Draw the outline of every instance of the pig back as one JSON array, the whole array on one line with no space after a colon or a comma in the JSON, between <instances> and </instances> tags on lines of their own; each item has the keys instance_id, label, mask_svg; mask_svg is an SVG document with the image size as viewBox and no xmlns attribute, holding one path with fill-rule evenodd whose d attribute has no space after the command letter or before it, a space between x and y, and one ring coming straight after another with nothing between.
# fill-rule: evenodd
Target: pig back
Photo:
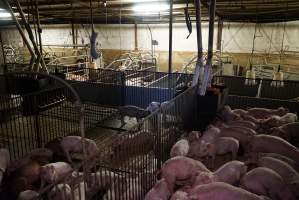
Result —
<instances>
[{"instance_id":1,"label":"pig back","mask_svg":"<svg viewBox=\"0 0 299 200\"><path fill-rule=\"evenodd\" d=\"M280 138L275 136L265 135L256 135L252 140L250 144L250 148L252 152L257 153L275 153L283 155L292 158L298 165L299 163L299 152L296 147L292 145L286 141Z\"/></svg>"},{"instance_id":2,"label":"pig back","mask_svg":"<svg viewBox=\"0 0 299 200\"><path fill-rule=\"evenodd\" d=\"M233 200L262 200L263 198L258 196L243 189L232 186L226 183L219 182L216 182L212 183L198 186L194 188L190 191L189 197L193 198L197 200L222 200L226 199Z\"/></svg>"}]
</instances>

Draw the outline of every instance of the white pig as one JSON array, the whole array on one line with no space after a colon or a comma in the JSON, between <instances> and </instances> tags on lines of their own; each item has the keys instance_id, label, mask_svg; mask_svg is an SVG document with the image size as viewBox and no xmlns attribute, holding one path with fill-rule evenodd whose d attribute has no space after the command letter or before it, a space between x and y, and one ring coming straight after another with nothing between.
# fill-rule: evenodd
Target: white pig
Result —
<instances>
[{"instance_id":1,"label":"white pig","mask_svg":"<svg viewBox=\"0 0 299 200\"><path fill-rule=\"evenodd\" d=\"M186 156L188 154L189 150L189 143L186 139L182 139L180 140L173 145L170 152L170 157L181 156Z\"/></svg>"},{"instance_id":2,"label":"white pig","mask_svg":"<svg viewBox=\"0 0 299 200\"><path fill-rule=\"evenodd\" d=\"M199 172L210 172L201 162L187 157L181 156L177 156L166 161L162 166L160 172L160 177L165 179L168 185L169 191L172 192L176 184L182 181L187 182L188 182L191 186L194 181L196 176Z\"/></svg>"},{"instance_id":3,"label":"white pig","mask_svg":"<svg viewBox=\"0 0 299 200\"><path fill-rule=\"evenodd\" d=\"M41 187L43 187L45 183L53 183L58 180L71 173L72 169L72 168L68 163L62 162L55 162L57 163L53 163L47 164L41 167L40 172L41 183Z\"/></svg>"},{"instance_id":4,"label":"white pig","mask_svg":"<svg viewBox=\"0 0 299 200\"><path fill-rule=\"evenodd\" d=\"M232 160L235 160L237 157L238 152L239 148L239 141L231 137L221 137L216 140L214 144L209 143L203 144L201 146L198 156L200 157L204 157L208 156L208 157L212 158L212 165L214 165L214 162L216 155L223 155L227 153L231 153L232 157Z\"/></svg>"},{"instance_id":5,"label":"white pig","mask_svg":"<svg viewBox=\"0 0 299 200\"><path fill-rule=\"evenodd\" d=\"M72 163L71 156L70 158L70 153L83 153L83 147L82 143L83 141L82 137L78 136L65 136L61 141L61 146L67 158L68 162ZM88 157L95 155L99 152L99 150L94 140L84 138L86 153Z\"/></svg>"}]
</instances>

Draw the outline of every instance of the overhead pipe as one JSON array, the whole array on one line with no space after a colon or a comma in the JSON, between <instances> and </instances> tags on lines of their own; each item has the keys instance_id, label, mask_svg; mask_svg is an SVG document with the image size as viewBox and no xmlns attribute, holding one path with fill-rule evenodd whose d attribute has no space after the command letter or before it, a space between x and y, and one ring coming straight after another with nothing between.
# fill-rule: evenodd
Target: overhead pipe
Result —
<instances>
[{"instance_id":1,"label":"overhead pipe","mask_svg":"<svg viewBox=\"0 0 299 200\"><path fill-rule=\"evenodd\" d=\"M173 33L172 35L173 29L173 0L170 0L170 4L169 17L169 56L168 69L168 73L171 73L172 71L172 37Z\"/></svg>"},{"instance_id":2,"label":"overhead pipe","mask_svg":"<svg viewBox=\"0 0 299 200\"><path fill-rule=\"evenodd\" d=\"M203 68L203 53L202 36L201 17L201 1L199 0L195 0L194 3L195 3L196 17L196 22L197 40L197 59L196 66L194 70L194 74L192 84L192 86L198 84L200 77L200 72Z\"/></svg>"},{"instance_id":3,"label":"overhead pipe","mask_svg":"<svg viewBox=\"0 0 299 200\"><path fill-rule=\"evenodd\" d=\"M200 89L200 95L203 96L206 94L206 90L209 85L211 84L212 68L213 47L214 33L214 24L215 18L216 4L216 0L209 0L208 4L209 6L209 29L208 48L208 52L207 59L204 71L203 83Z\"/></svg>"},{"instance_id":4,"label":"overhead pipe","mask_svg":"<svg viewBox=\"0 0 299 200\"><path fill-rule=\"evenodd\" d=\"M20 4L18 0L15 0L16 5L21 17L25 25L25 27L28 33L29 38L31 41L33 45L35 52L37 55L37 61L41 61L35 64L37 64L37 65L41 64L42 68L48 73L48 71L45 64L44 60L39 50L37 45L34 40L34 36L31 28L30 25L27 20L22 9Z\"/></svg>"},{"instance_id":5,"label":"overhead pipe","mask_svg":"<svg viewBox=\"0 0 299 200\"><path fill-rule=\"evenodd\" d=\"M38 4L38 0L36 0L35 3L36 12L37 26L38 31L39 43L41 56L43 57L43 51L42 40L42 36L41 38L42 31L40 21L39 11Z\"/></svg>"},{"instance_id":6,"label":"overhead pipe","mask_svg":"<svg viewBox=\"0 0 299 200\"><path fill-rule=\"evenodd\" d=\"M29 51L30 55L31 55L30 64L30 68L33 69L33 65L36 59L36 56L26 36L25 35L25 34L18 20L15 16L13 11L8 1L7 0L3 0L7 6L8 10L10 13L13 19L16 23L16 26L26 46Z\"/></svg>"}]
</instances>

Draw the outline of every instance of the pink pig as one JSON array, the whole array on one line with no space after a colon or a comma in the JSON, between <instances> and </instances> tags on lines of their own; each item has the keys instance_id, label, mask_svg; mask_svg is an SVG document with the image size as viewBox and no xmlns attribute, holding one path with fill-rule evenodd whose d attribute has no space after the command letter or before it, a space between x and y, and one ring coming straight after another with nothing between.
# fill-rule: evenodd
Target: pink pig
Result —
<instances>
[{"instance_id":1,"label":"pink pig","mask_svg":"<svg viewBox=\"0 0 299 200\"><path fill-rule=\"evenodd\" d=\"M169 190L172 194L174 188L177 183L179 184L183 183L190 184L190 185L194 182L196 175L200 172L210 172L201 162L187 157L181 156L177 156L166 161L162 166L160 172L160 177L165 179L165 180L168 185Z\"/></svg>"},{"instance_id":2,"label":"pink pig","mask_svg":"<svg viewBox=\"0 0 299 200\"><path fill-rule=\"evenodd\" d=\"M243 189L232 186L226 183L220 182L216 182L208 184L202 185L197 186L190 191L187 197L191 200L264 200L269 199L264 197L256 195L247 191Z\"/></svg>"},{"instance_id":3,"label":"pink pig","mask_svg":"<svg viewBox=\"0 0 299 200\"><path fill-rule=\"evenodd\" d=\"M286 109L282 107L281 107L277 109L255 108L248 109L248 114L258 119L264 119L275 115L280 116L282 116L288 113L289 112L288 109Z\"/></svg>"},{"instance_id":4,"label":"pink pig","mask_svg":"<svg viewBox=\"0 0 299 200\"><path fill-rule=\"evenodd\" d=\"M170 153L170 157L181 156L186 156L188 154L189 150L189 144L188 140L184 139L182 139L180 140L174 144L172 148L171 149Z\"/></svg>"},{"instance_id":5,"label":"pink pig","mask_svg":"<svg viewBox=\"0 0 299 200\"><path fill-rule=\"evenodd\" d=\"M275 153L283 155L292 159L298 164L299 164L299 152L297 148L286 141L280 138L275 136L266 135L260 134L262 135L258 135L254 136L254 137L250 143L250 147L251 153L253 156L257 156L258 153Z\"/></svg>"},{"instance_id":6,"label":"pink pig","mask_svg":"<svg viewBox=\"0 0 299 200\"><path fill-rule=\"evenodd\" d=\"M89 156L96 155L99 151L99 150L96 144L93 140L84 138L85 139L83 139L79 136L67 136L63 138L60 143L64 153L67 158L68 162L72 163L70 153L83 153L83 142L84 140L86 152L87 156Z\"/></svg>"},{"instance_id":7,"label":"pink pig","mask_svg":"<svg viewBox=\"0 0 299 200\"><path fill-rule=\"evenodd\" d=\"M241 182L241 187L249 191L259 195L263 195L268 196L274 200L294 200L296 199L290 190L284 182L281 176L274 171L270 169L262 167L258 167L250 171L245 175L242 178L240 184Z\"/></svg>"},{"instance_id":8,"label":"pink pig","mask_svg":"<svg viewBox=\"0 0 299 200\"><path fill-rule=\"evenodd\" d=\"M153 188L147 193L144 199L145 200L168 200L171 195L170 191L169 191L167 182L162 178L161 180L157 181Z\"/></svg>"}]
</instances>

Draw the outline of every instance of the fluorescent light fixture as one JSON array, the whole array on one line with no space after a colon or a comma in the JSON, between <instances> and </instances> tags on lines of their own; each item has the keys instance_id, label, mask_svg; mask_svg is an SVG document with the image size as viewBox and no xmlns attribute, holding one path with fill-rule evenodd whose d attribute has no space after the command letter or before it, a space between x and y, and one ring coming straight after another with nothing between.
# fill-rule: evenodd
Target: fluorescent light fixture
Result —
<instances>
[{"instance_id":1,"label":"fluorescent light fixture","mask_svg":"<svg viewBox=\"0 0 299 200\"><path fill-rule=\"evenodd\" d=\"M11 18L11 14L4 9L0 8L0 19L10 19Z\"/></svg>"},{"instance_id":2,"label":"fluorescent light fixture","mask_svg":"<svg viewBox=\"0 0 299 200\"><path fill-rule=\"evenodd\" d=\"M146 3L138 5L137 5L133 7L133 11L138 12L136 13L151 14L158 13L158 12L167 10L169 9L169 5L164 3L154 3L156 4L152 3Z\"/></svg>"}]
</instances>

